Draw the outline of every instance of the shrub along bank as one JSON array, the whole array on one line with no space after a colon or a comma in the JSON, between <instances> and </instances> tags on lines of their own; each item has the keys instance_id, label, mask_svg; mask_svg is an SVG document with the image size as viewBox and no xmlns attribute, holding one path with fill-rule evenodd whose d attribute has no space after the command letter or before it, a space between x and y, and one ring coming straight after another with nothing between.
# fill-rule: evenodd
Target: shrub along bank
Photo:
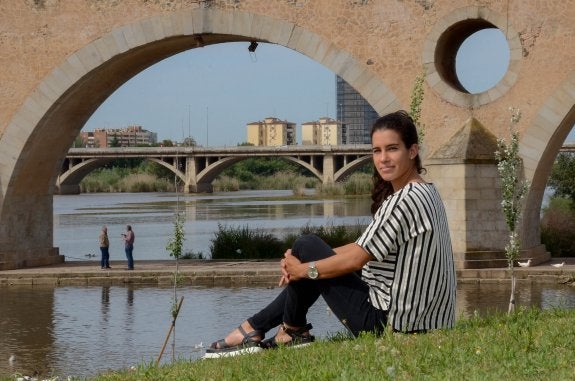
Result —
<instances>
[{"instance_id":1,"label":"shrub along bank","mask_svg":"<svg viewBox=\"0 0 575 381\"><path fill-rule=\"evenodd\" d=\"M553 257L575 257L575 206L573 201L568 198L556 197L552 197L548 206L544 209L541 221L541 241Z\"/></svg>"},{"instance_id":2,"label":"shrub along bank","mask_svg":"<svg viewBox=\"0 0 575 381\"><path fill-rule=\"evenodd\" d=\"M227 227L218 223L218 230L212 240L212 244L210 248L212 259L230 259L234 260L255 259L273 259L282 257L286 249L292 247L293 243L298 236L302 234L316 234L332 247L337 247L350 242L354 242L360 235L364 227L360 225L351 227L341 226L323 226L315 227L307 225L301 228L298 234L287 234L281 239L270 233L265 232L259 229L251 229L247 226L239 227Z\"/></svg>"}]
</instances>

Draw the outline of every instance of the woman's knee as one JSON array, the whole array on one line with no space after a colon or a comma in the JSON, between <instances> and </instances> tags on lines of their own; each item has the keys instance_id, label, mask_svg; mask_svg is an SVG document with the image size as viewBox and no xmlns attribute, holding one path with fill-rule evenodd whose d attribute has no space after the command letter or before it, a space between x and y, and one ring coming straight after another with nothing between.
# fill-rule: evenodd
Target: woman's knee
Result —
<instances>
[{"instance_id":1,"label":"woman's knee","mask_svg":"<svg viewBox=\"0 0 575 381\"><path fill-rule=\"evenodd\" d=\"M308 262L314 260L322 259L330 256L334 254L333 249L319 237L314 234L307 234L299 237L294 243L292 249L292 254L298 258L303 262Z\"/></svg>"}]
</instances>

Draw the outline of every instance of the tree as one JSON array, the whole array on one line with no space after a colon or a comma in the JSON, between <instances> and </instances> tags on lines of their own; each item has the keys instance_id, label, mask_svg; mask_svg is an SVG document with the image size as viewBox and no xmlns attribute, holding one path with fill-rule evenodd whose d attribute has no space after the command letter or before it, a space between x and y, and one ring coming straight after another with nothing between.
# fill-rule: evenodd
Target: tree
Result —
<instances>
[{"instance_id":1,"label":"tree","mask_svg":"<svg viewBox=\"0 0 575 381\"><path fill-rule=\"evenodd\" d=\"M197 146L197 143L194 138L190 137L187 137L183 140L182 145L188 147L193 147Z\"/></svg>"},{"instance_id":2,"label":"tree","mask_svg":"<svg viewBox=\"0 0 575 381\"><path fill-rule=\"evenodd\" d=\"M309 171L305 168L287 160L288 159L273 157L256 157L243 160L229 167L222 172L223 175L239 179L242 181L249 181L253 180L254 176L272 176L280 172L291 172L303 175L308 175Z\"/></svg>"},{"instance_id":3,"label":"tree","mask_svg":"<svg viewBox=\"0 0 575 381\"><path fill-rule=\"evenodd\" d=\"M110 142L110 147L119 147L121 146L120 143L119 139L118 139L116 134L114 134Z\"/></svg>"},{"instance_id":4,"label":"tree","mask_svg":"<svg viewBox=\"0 0 575 381\"><path fill-rule=\"evenodd\" d=\"M548 185L554 190L556 196L568 198L572 201L572 205L575 206L575 154L565 152L558 155L552 169L551 175L548 181Z\"/></svg>"},{"instance_id":5,"label":"tree","mask_svg":"<svg viewBox=\"0 0 575 381\"><path fill-rule=\"evenodd\" d=\"M185 239L184 224L184 213L180 211L180 207L179 194L177 194L176 210L174 216L174 229L173 234L169 239L166 245L166 250L170 253L168 254L176 260L176 268L174 274L173 295L171 311L172 319L171 325L165 341L156 363L158 366L170 336L172 336L172 361L175 360L176 334L176 322L183 300L183 295L178 302L178 296L177 291L180 280L179 265L179 260L182 256L183 252L183 243ZM178 180L176 176L174 176L174 185L176 190Z\"/></svg>"},{"instance_id":6,"label":"tree","mask_svg":"<svg viewBox=\"0 0 575 381\"><path fill-rule=\"evenodd\" d=\"M82 136L78 135L74 141L72 147L75 148L80 148L84 147L84 139L83 141Z\"/></svg>"},{"instance_id":7,"label":"tree","mask_svg":"<svg viewBox=\"0 0 575 381\"><path fill-rule=\"evenodd\" d=\"M519 141L518 134L514 128L521 118L520 110L515 108L509 108L512 113L510 130L511 140L508 145L503 139L498 139L497 143L498 148L495 154L497 162L497 167L500 179L500 185L502 193L502 209L510 234L509 243L505 246L505 251L511 276L511 292L508 310L509 313L513 312L515 307L515 287L516 281L514 271L514 265L520 254L520 240L517 225L521 212L523 199L529 187L528 183L524 180L520 180L522 167L522 160L518 153Z\"/></svg>"}]
</instances>

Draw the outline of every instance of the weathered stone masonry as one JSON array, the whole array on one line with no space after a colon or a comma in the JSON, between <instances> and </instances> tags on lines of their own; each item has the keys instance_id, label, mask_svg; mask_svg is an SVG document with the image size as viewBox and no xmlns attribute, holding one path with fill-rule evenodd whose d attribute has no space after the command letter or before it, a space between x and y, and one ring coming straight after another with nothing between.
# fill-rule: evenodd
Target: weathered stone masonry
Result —
<instances>
[{"instance_id":1,"label":"weathered stone masonry","mask_svg":"<svg viewBox=\"0 0 575 381\"><path fill-rule=\"evenodd\" d=\"M496 213L500 198L494 160L477 157L478 151L468 149L454 156L458 144L474 145L508 135L509 106L520 107L523 116L518 126L526 177L532 184L522 219L523 256L539 261L547 259L539 237L539 211L547 178L556 154L575 121L575 25L575 5L573 1L451 0L421 1L378 0L91 0L27 0L0 2L0 269L55 263L62 260L53 244L52 199L56 176L67 151L86 120L113 91L143 69L175 53L211 44L241 41L267 42L285 46L310 57L346 80L367 99L380 114L408 106L413 82L420 73L426 74L422 119L427 129L424 143L430 179L437 183L447 205L455 250L461 267L489 265L490 260L499 258L506 238L502 215ZM460 43L470 34L486 27L497 27L507 36L511 57L508 73L497 86L481 94L467 94L454 76L454 57ZM478 123L483 127L480 132L470 128Z\"/></svg>"}]
</instances>

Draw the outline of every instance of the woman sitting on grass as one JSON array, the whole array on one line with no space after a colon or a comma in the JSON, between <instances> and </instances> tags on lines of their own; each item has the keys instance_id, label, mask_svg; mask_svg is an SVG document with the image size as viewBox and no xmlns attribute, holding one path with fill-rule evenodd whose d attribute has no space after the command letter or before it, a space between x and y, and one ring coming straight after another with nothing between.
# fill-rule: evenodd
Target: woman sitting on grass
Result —
<instances>
[{"instance_id":1,"label":"woman sitting on grass","mask_svg":"<svg viewBox=\"0 0 575 381\"><path fill-rule=\"evenodd\" d=\"M306 345L314 341L306 316L309 309L321 295L338 319L356 336L361 332L381 333L388 324L395 331L410 333L452 327L455 319L455 304L456 282L451 243L444 206L434 185L425 182L420 175L423 171L419 155L417 131L412 119L405 111L399 111L379 118L373 125L371 134L374 169L374 182L372 211L375 215L368 227L356 242L332 249L315 235L305 235L297 239L292 248L286 252L282 260L280 286L287 285L271 303L207 349L205 358L214 358L258 351L283 345L288 346ZM274 337L264 340L265 333L279 325L279 329Z\"/></svg>"}]
</instances>

